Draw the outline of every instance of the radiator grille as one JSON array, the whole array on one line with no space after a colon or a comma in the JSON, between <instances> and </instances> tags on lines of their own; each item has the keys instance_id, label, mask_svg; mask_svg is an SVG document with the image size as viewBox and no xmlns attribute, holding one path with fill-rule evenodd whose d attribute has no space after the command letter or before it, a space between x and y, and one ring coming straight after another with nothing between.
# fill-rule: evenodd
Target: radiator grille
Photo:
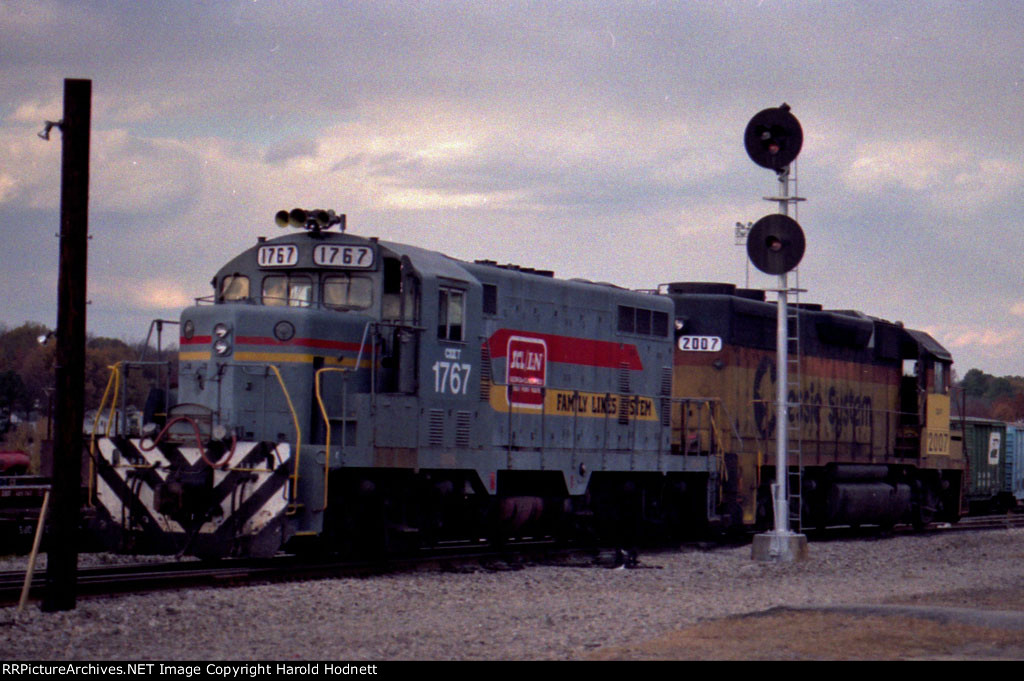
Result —
<instances>
[{"instance_id":1,"label":"radiator grille","mask_svg":"<svg viewBox=\"0 0 1024 681\"><path fill-rule=\"evenodd\" d=\"M456 414L456 432L455 439L456 447L463 448L468 448L470 445L470 436L471 412L465 411L458 411Z\"/></svg>"},{"instance_id":2,"label":"radiator grille","mask_svg":"<svg viewBox=\"0 0 1024 681\"><path fill-rule=\"evenodd\" d=\"M444 416L444 410L438 409L431 409L429 412L429 444L435 446L442 446L444 443L444 427L445 423Z\"/></svg>"},{"instance_id":3,"label":"radiator grille","mask_svg":"<svg viewBox=\"0 0 1024 681\"><path fill-rule=\"evenodd\" d=\"M622 363L619 367L619 390L618 421L621 424L628 424L629 420L629 409L631 397L629 395L630 391L630 370L628 364Z\"/></svg>"},{"instance_id":4,"label":"radiator grille","mask_svg":"<svg viewBox=\"0 0 1024 681\"><path fill-rule=\"evenodd\" d=\"M489 402L492 379L492 370L489 344L485 342L482 347L481 356L480 396L480 400L484 402Z\"/></svg>"}]
</instances>

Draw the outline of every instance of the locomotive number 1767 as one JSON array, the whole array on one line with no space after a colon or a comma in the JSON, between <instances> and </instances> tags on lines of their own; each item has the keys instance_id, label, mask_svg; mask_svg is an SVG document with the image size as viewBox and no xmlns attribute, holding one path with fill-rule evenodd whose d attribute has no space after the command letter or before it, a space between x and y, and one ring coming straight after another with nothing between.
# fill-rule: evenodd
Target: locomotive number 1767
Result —
<instances>
[{"instance_id":1,"label":"locomotive number 1767","mask_svg":"<svg viewBox=\"0 0 1024 681\"><path fill-rule=\"evenodd\" d=\"M365 246L350 245L344 246L325 244L320 244L315 247L313 251L314 264L322 266L359 269L367 269L374 266L374 253L372 248Z\"/></svg>"},{"instance_id":2,"label":"locomotive number 1767","mask_svg":"<svg viewBox=\"0 0 1024 681\"><path fill-rule=\"evenodd\" d=\"M446 361L436 361L432 367L435 378L435 392L462 395L466 394L471 370L471 364Z\"/></svg>"},{"instance_id":3,"label":"locomotive number 1767","mask_svg":"<svg viewBox=\"0 0 1024 681\"><path fill-rule=\"evenodd\" d=\"M296 265L298 261L298 247L290 244L283 245L267 246L259 247L257 259L259 267L288 267Z\"/></svg>"}]
</instances>

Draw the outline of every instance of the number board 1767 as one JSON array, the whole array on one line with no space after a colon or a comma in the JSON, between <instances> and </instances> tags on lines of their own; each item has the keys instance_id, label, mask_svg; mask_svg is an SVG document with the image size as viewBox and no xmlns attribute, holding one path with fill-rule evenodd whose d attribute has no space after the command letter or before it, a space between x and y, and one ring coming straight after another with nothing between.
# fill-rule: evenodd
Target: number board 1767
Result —
<instances>
[{"instance_id":1,"label":"number board 1767","mask_svg":"<svg viewBox=\"0 0 1024 681\"><path fill-rule=\"evenodd\" d=\"M314 264L327 267L358 269L371 269L374 265L374 252L371 247L355 245L341 245L321 244L314 247L313 254Z\"/></svg>"}]
</instances>

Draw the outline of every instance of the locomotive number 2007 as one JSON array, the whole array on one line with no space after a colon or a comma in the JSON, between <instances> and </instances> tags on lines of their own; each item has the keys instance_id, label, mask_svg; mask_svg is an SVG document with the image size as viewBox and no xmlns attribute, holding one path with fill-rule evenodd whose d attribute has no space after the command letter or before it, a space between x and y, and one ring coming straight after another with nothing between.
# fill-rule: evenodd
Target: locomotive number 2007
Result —
<instances>
[{"instance_id":1,"label":"locomotive number 2007","mask_svg":"<svg viewBox=\"0 0 1024 681\"><path fill-rule=\"evenodd\" d=\"M684 351L713 352L719 351L722 347L722 342L720 337L714 336L680 336L678 340L677 346L679 350Z\"/></svg>"},{"instance_id":2,"label":"locomotive number 2007","mask_svg":"<svg viewBox=\"0 0 1024 681\"><path fill-rule=\"evenodd\" d=\"M928 455L947 455L949 452L949 433L938 431L926 431L926 439L927 447L926 451Z\"/></svg>"}]
</instances>

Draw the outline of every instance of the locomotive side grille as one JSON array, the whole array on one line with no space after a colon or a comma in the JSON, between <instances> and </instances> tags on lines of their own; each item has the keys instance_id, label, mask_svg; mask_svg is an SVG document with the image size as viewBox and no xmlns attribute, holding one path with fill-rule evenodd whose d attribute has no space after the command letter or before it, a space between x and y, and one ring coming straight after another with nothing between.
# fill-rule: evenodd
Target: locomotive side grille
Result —
<instances>
[{"instance_id":1,"label":"locomotive side grille","mask_svg":"<svg viewBox=\"0 0 1024 681\"><path fill-rule=\"evenodd\" d=\"M662 397L660 400L660 418L662 427L671 427L671 413L672 367L663 367L661 372L660 393Z\"/></svg>"},{"instance_id":2,"label":"locomotive side grille","mask_svg":"<svg viewBox=\"0 0 1024 681\"><path fill-rule=\"evenodd\" d=\"M628 363L620 363L619 368L619 393L626 394L630 393L630 369Z\"/></svg>"},{"instance_id":3,"label":"locomotive side grille","mask_svg":"<svg viewBox=\"0 0 1024 681\"><path fill-rule=\"evenodd\" d=\"M471 412L465 411L456 411L456 430L455 441L456 447L467 448L470 446L470 434Z\"/></svg>"},{"instance_id":4,"label":"locomotive side grille","mask_svg":"<svg viewBox=\"0 0 1024 681\"><path fill-rule=\"evenodd\" d=\"M618 413L618 422L621 424L628 424L629 420L629 398L628 396L631 391L630 378L630 369L628 364L624 363L620 363L619 368L619 389L620 395Z\"/></svg>"},{"instance_id":5,"label":"locomotive side grille","mask_svg":"<svg viewBox=\"0 0 1024 681\"><path fill-rule=\"evenodd\" d=\"M489 344L485 342L482 347L481 354L480 400L483 402L489 402L492 379L492 374L491 357L489 348Z\"/></svg>"},{"instance_id":6,"label":"locomotive side grille","mask_svg":"<svg viewBox=\"0 0 1024 681\"><path fill-rule=\"evenodd\" d=\"M444 443L444 410L438 409L431 409L429 412L429 431L428 440L430 445L437 446L442 446Z\"/></svg>"}]
</instances>

